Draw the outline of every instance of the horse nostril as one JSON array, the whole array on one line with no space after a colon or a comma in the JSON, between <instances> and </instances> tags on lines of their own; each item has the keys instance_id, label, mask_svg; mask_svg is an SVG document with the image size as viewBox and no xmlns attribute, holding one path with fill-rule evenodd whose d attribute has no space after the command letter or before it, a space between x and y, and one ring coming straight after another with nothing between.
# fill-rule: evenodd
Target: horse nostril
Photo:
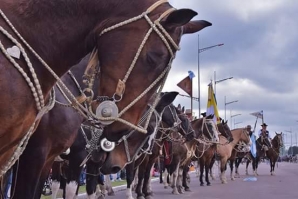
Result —
<instances>
[{"instance_id":1,"label":"horse nostril","mask_svg":"<svg viewBox=\"0 0 298 199\"><path fill-rule=\"evenodd\" d=\"M111 173L118 173L121 169L121 167L117 166L113 166L111 170Z\"/></svg>"}]
</instances>

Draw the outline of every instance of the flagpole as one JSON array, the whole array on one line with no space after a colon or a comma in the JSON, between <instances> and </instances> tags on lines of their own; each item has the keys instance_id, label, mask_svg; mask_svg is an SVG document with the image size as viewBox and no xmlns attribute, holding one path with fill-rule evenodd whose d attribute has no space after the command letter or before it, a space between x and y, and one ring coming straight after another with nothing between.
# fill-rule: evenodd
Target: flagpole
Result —
<instances>
[{"instance_id":1,"label":"flagpole","mask_svg":"<svg viewBox=\"0 0 298 199\"><path fill-rule=\"evenodd\" d=\"M191 98L190 96L191 104L191 120L193 120L193 98L192 100L193 94L193 90L191 86ZM194 85L192 84L193 82L193 78L191 78L191 85Z\"/></svg>"},{"instance_id":2,"label":"flagpole","mask_svg":"<svg viewBox=\"0 0 298 199\"><path fill-rule=\"evenodd\" d=\"M200 53L199 38L199 34L198 36L198 112L199 110L198 114L198 118L200 118L201 112L201 108L200 103L201 99L200 94Z\"/></svg>"}]
</instances>

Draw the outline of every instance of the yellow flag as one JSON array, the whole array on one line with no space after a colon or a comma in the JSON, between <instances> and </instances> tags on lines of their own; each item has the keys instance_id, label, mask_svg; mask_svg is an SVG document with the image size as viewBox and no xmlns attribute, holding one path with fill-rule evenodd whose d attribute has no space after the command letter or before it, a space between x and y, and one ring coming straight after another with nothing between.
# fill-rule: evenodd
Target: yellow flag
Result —
<instances>
[{"instance_id":1,"label":"yellow flag","mask_svg":"<svg viewBox=\"0 0 298 199\"><path fill-rule=\"evenodd\" d=\"M212 84L209 84L208 93L208 98L207 107L206 116L213 114L214 114L214 118L213 118L215 123L217 124L220 123L220 118L218 112L217 104L215 98L215 96L213 90Z\"/></svg>"}]
</instances>

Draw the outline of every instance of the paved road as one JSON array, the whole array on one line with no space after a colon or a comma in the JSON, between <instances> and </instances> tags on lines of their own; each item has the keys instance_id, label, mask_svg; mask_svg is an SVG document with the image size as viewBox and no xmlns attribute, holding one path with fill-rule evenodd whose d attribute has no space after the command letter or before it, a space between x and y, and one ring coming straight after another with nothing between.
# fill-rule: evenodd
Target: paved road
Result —
<instances>
[{"instance_id":1,"label":"paved road","mask_svg":"<svg viewBox=\"0 0 298 199\"><path fill-rule=\"evenodd\" d=\"M232 181L228 178L228 184L221 184L218 178L212 181L211 180L212 186L208 187L200 187L198 179L195 174L191 174L191 180L190 187L192 191L181 195L175 195L171 194L171 189L164 189L162 185L157 182L152 182L152 189L154 192L154 199L179 199L183 197L185 199L195 198L204 199L261 199L265 198L274 199L298 199L298 164L294 163L279 163L274 176L269 176L269 165L265 163L261 163L259 167L259 175L256 182L246 182L242 180L250 176L244 175L244 165L240 165L240 170L241 178L236 178L236 180ZM125 192L122 188L118 189L115 196L107 196L106 199L125 199ZM86 196L81 196L80 199L86 198ZM227 178L229 175L228 171ZM250 168L250 173L252 173ZM217 170L216 173L218 175Z\"/></svg>"}]
</instances>

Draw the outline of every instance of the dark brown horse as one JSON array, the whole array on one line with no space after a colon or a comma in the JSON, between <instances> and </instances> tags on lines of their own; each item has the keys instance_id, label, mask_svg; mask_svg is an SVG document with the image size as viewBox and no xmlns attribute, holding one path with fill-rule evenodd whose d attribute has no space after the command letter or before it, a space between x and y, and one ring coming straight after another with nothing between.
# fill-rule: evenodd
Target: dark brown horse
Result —
<instances>
[{"instance_id":1,"label":"dark brown horse","mask_svg":"<svg viewBox=\"0 0 298 199\"><path fill-rule=\"evenodd\" d=\"M173 118L172 111L167 107L175 98L179 94L176 92L170 92L164 94L161 98L156 107L156 113L151 116L148 132L149 133L145 134L135 131L127 137L127 142L128 146L129 154L125 154L132 157L139 151L143 152L147 146L148 147L147 142L151 142L154 141L150 138L155 136L156 130L159 120L160 119L168 125L176 125L176 117ZM87 129L82 133L81 131L71 148L69 155L63 157L69 161L69 166L67 170L66 177L67 184L77 182L78 185L80 172L81 170L80 165L81 163L87 155L85 148L86 144L83 134L84 134L89 138L91 137L91 132ZM87 169L86 188L88 197L92 198L95 194L97 184L99 176L99 169L102 164L95 163L90 158L87 164ZM73 193L69 193L69 190L66 189L64 193L64 198L73 198L75 195L75 189L73 189ZM119 148L123 150L121 142L113 149L116 150ZM142 142L136 142L136 140L142 140ZM59 179L55 178L55 184ZM157 115L155 114L159 114L162 119ZM142 147L145 146L145 148Z\"/></svg>"},{"instance_id":2,"label":"dark brown horse","mask_svg":"<svg viewBox=\"0 0 298 199\"><path fill-rule=\"evenodd\" d=\"M138 175L137 182L133 182L138 185L136 187L137 198L142 198L144 197L148 199L152 197L152 191L150 188L150 182L151 170L154 164L157 160L159 156L165 141L171 139L171 134L174 132L178 132L182 135L185 140L189 140L193 139L194 135L194 131L187 116L184 112L184 107L181 109L180 103L177 108L172 104L166 108L163 114L163 121L160 126L155 139L153 147L151 152L143 154L139 159L135 161L130 165L126 166L127 184L127 194L126 192L127 199L132 199L131 187L132 181L134 178L136 170L138 170L137 175Z\"/></svg>"},{"instance_id":3,"label":"dark brown horse","mask_svg":"<svg viewBox=\"0 0 298 199\"><path fill-rule=\"evenodd\" d=\"M186 179L186 175L188 171L188 167L191 161L191 159L195 154L196 147L197 143L203 141L208 142L208 141L217 143L219 141L218 134L219 133L212 119L213 115L203 118L191 121L192 127L195 132L195 139L184 143L172 142L172 150L169 156L171 156L171 161L169 165L165 165L166 170L173 178L171 183L173 189L172 193L175 194L183 193L184 188L189 191L189 187L187 186ZM167 184L164 185L167 187Z\"/></svg>"},{"instance_id":4,"label":"dark brown horse","mask_svg":"<svg viewBox=\"0 0 298 199\"><path fill-rule=\"evenodd\" d=\"M197 13L188 9L172 10L170 5L165 1L152 0L142 1L135 0L127 1L122 0L100 1L93 0L81 1L69 1L23 0L17 1L3 0L0 4L1 9L0 30L1 49L0 64L1 71L0 78L1 83L0 92L6 94L1 96L0 114L0 156L0 172L1 176L9 169L22 153L30 136L37 126L43 114L52 108L54 92L50 96L50 91L58 79L82 58L94 49L94 57L99 59L101 66L99 94L101 95L89 110L95 111L99 103L105 99L112 99L121 112L113 117L118 121L126 121L124 123L115 122L104 129L104 135L110 140L118 140L130 127L126 125L136 125L144 112L149 99L166 77L182 35L195 32L211 24L205 21L189 22ZM82 110L90 118L102 124L103 116L99 122L98 117L85 109ZM71 98L76 107L81 107L75 98ZM93 79L89 78L89 86ZM54 72L49 72L50 67Z\"/></svg>"},{"instance_id":5,"label":"dark brown horse","mask_svg":"<svg viewBox=\"0 0 298 199\"><path fill-rule=\"evenodd\" d=\"M269 159L270 163L270 174L273 175L274 175L274 173L275 165L279 157L280 152L280 148L283 147L283 139L282 132L280 133L276 133L276 134L272 140L271 143L272 147L269 148L267 152L266 150L266 154Z\"/></svg>"}]
</instances>

